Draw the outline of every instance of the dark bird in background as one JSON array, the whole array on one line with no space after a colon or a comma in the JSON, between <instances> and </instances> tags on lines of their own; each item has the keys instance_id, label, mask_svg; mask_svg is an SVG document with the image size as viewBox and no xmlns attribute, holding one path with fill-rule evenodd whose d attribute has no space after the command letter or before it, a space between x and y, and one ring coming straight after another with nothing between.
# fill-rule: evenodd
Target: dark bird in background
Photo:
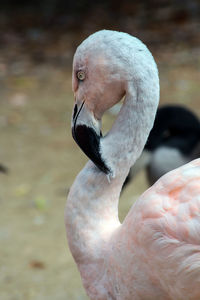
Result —
<instances>
[{"instance_id":1,"label":"dark bird in background","mask_svg":"<svg viewBox=\"0 0 200 300\"><path fill-rule=\"evenodd\" d=\"M159 108L157 112L154 124L149 136L143 152L141 156L131 170L124 184L125 185L135 176L137 172L143 168L145 168L149 185L151 185L159 179L164 174L196 158L200 157L200 122L197 116L186 107L175 105L167 105Z\"/></svg>"}]
</instances>

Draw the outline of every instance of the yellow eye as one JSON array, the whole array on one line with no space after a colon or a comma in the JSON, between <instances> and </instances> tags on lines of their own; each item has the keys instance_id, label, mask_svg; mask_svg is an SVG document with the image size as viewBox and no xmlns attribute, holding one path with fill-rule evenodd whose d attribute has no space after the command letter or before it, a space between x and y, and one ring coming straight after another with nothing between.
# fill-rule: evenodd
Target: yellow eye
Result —
<instances>
[{"instance_id":1,"label":"yellow eye","mask_svg":"<svg viewBox=\"0 0 200 300\"><path fill-rule=\"evenodd\" d=\"M77 78L81 81L83 81L85 79L85 75L84 71L78 71L77 74Z\"/></svg>"}]
</instances>

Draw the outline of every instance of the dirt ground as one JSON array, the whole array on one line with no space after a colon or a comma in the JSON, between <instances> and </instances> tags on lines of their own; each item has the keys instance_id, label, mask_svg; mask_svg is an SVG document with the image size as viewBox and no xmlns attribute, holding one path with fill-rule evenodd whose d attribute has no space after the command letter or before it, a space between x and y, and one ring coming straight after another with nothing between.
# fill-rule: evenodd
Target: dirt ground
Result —
<instances>
[{"instance_id":1,"label":"dirt ground","mask_svg":"<svg viewBox=\"0 0 200 300\"><path fill-rule=\"evenodd\" d=\"M74 142L71 136L70 122L73 103L73 96L71 90L71 67L66 67L44 63L39 63L30 66L27 62L15 65L13 70L2 60L0 67L1 82L0 99L1 110L0 115L0 162L8 167L8 174L0 174L0 299L5 300L67 300L79 300L88 299L82 287L80 277L68 248L65 233L63 213L68 191L76 175L83 166L87 160ZM161 84L161 103L173 103L184 104L200 116L200 47L189 48L185 45L180 47L152 49L159 68ZM122 195L120 202L120 219L122 220L135 199L147 188L144 172L140 172L134 182L130 184ZM104 123L108 128L113 116L106 114Z\"/></svg>"}]
</instances>

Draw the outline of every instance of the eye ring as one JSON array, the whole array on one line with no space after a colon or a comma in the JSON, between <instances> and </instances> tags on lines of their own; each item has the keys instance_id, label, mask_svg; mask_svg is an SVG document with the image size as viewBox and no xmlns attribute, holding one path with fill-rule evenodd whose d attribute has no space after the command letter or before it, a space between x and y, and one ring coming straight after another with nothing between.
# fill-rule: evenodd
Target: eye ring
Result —
<instances>
[{"instance_id":1,"label":"eye ring","mask_svg":"<svg viewBox=\"0 0 200 300\"><path fill-rule=\"evenodd\" d=\"M81 70L77 72L77 76L78 80L83 81L85 78L85 72Z\"/></svg>"}]
</instances>

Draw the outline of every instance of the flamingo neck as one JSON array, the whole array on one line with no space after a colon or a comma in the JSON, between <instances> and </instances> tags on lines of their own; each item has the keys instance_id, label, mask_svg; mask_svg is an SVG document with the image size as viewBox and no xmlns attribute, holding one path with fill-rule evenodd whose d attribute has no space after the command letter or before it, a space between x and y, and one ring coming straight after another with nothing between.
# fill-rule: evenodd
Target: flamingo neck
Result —
<instances>
[{"instance_id":1,"label":"flamingo neck","mask_svg":"<svg viewBox=\"0 0 200 300\"><path fill-rule=\"evenodd\" d=\"M119 197L122 186L131 166L139 156L143 148L150 130L153 123L155 113L150 113L152 108L147 105L142 110L142 100L135 94L132 93L127 95L122 108L115 123L107 136L102 141L102 152L108 161L115 173L113 178L109 181L106 175L102 172L90 161L86 165L77 177L69 192L67 204L65 212L65 217L67 233L70 249L77 263L81 265L87 263L101 261L102 255L102 249L104 249L107 242L112 234L120 225L118 217L118 205ZM147 117L148 111L144 110L149 110L149 117Z\"/></svg>"},{"instance_id":2,"label":"flamingo neck","mask_svg":"<svg viewBox=\"0 0 200 300\"><path fill-rule=\"evenodd\" d=\"M104 274L106 246L112 234L120 225L118 217L118 202L120 191L120 184L115 180L109 183L106 176L101 172L97 168L90 160L77 177L69 192L65 213L65 222L69 247L79 269L83 283L87 291L89 283L93 282L95 286L99 285Z\"/></svg>"},{"instance_id":3,"label":"flamingo neck","mask_svg":"<svg viewBox=\"0 0 200 300\"><path fill-rule=\"evenodd\" d=\"M76 261L84 262L85 259L94 259L95 253L102 242L106 240L114 229L120 225L118 217L118 202L120 191L119 180L115 180L109 182L105 174L98 170L96 166L90 161L89 161L76 178L70 190L65 211L65 220L67 233L70 249Z\"/></svg>"},{"instance_id":4,"label":"flamingo neck","mask_svg":"<svg viewBox=\"0 0 200 300\"><path fill-rule=\"evenodd\" d=\"M101 153L106 162L113 172L113 176L108 180L107 176L102 172L90 161L86 165L77 177L70 190L65 211L65 219L67 235L70 249L79 269L86 288L87 283L95 280L99 282L98 278L104 273L105 264L104 263L109 246L109 242L114 233L121 225L118 218L118 205L119 197L122 186L131 166L140 155L154 122L155 114L159 98L159 85L157 69L153 66L152 76L144 76L144 80L138 80L136 89L132 83L127 89L125 100L122 108L113 126L110 131L101 141ZM147 85L150 80L151 88Z\"/></svg>"}]
</instances>

